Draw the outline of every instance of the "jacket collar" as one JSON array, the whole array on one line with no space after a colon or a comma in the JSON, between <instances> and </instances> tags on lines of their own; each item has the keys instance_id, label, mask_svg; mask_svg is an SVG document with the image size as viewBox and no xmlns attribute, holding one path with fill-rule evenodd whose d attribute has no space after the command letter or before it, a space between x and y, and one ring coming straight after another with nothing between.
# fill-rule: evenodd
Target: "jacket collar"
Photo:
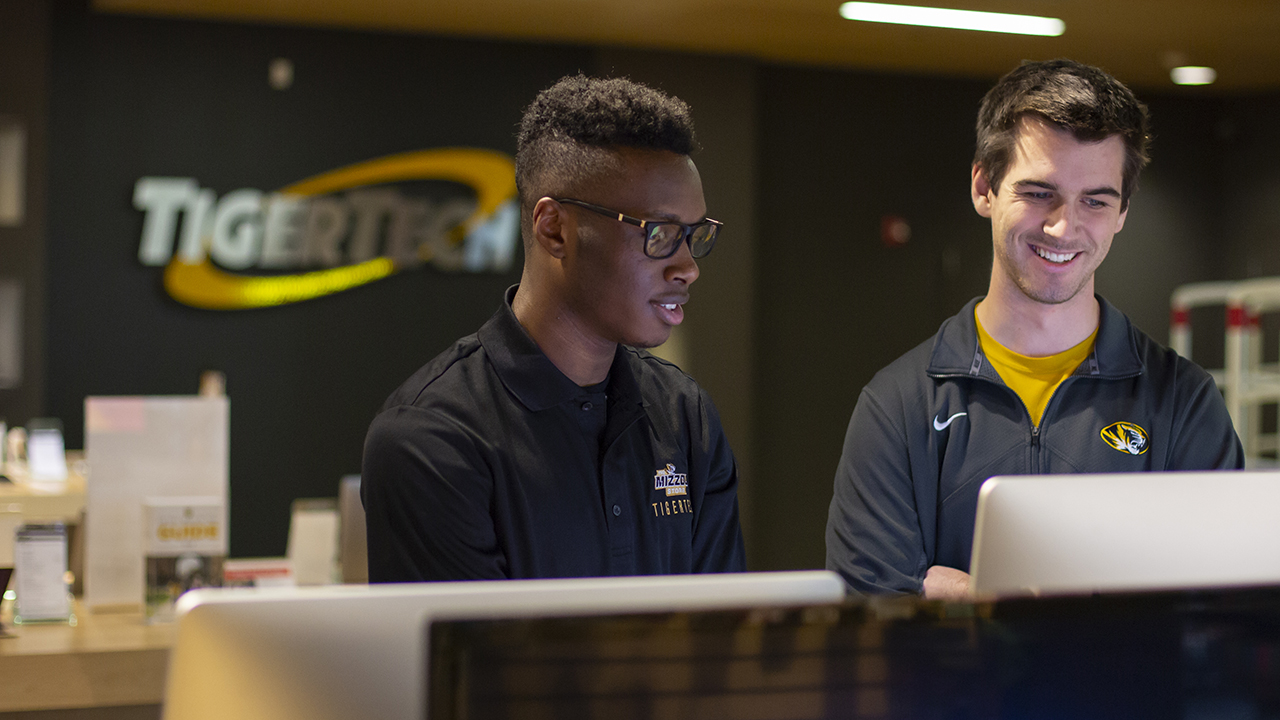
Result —
<instances>
[{"instance_id":1,"label":"jacket collar","mask_svg":"<svg viewBox=\"0 0 1280 720\"><path fill-rule=\"evenodd\" d=\"M1100 296L1095 295L1100 307L1100 321L1094 349L1086 361L1073 374L1115 379L1137 376L1144 372L1145 367L1138 350L1131 323L1125 315ZM980 348L973 310L982 297L969 301L958 314L945 321L936 336L927 373L934 377L971 375L998 380L998 376L991 368Z\"/></svg>"},{"instance_id":2,"label":"jacket collar","mask_svg":"<svg viewBox=\"0 0 1280 720\"><path fill-rule=\"evenodd\" d=\"M582 397L585 391L561 372L543 352L520 324L510 307L519 285L513 285L505 291L502 306L478 331L477 336L500 380L508 391L530 411L541 411ZM609 372L606 389L612 402L623 402L632 397L637 404L640 400L639 388L633 373L626 360L626 352L622 346L618 346Z\"/></svg>"}]
</instances>

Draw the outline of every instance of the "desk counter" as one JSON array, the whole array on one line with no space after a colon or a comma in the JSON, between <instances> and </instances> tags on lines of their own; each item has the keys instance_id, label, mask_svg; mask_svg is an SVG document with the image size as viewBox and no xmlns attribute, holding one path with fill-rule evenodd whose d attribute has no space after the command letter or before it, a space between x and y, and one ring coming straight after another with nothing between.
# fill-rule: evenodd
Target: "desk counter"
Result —
<instances>
[{"instance_id":1,"label":"desk counter","mask_svg":"<svg viewBox=\"0 0 1280 720\"><path fill-rule=\"evenodd\" d=\"M29 522L61 521L70 524L78 523L86 502L86 481L84 475L77 470L79 463L69 462L69 471L67 480L63 482L30 482L23 468L10 466L6 469L11 474L12 482L0 482L0 511L9 505L20 504L23 520ZM74 455L69 460L79 459Z\"/></svg>"},{"instance_id":2,"label":"desk counter","mask_svg":"<svg viewBox=\"0 0 1280 720\"><path fill-rule=\"evenodd\" d=\"M77 625L13 625L9 608L0 616L10 636L0 638L0 712L118 706L158 705L162 701L169 652L177 628L174 624L146 625L141 614L88 614L77 602L76 609Z\"/></svg>"}]
</instances>

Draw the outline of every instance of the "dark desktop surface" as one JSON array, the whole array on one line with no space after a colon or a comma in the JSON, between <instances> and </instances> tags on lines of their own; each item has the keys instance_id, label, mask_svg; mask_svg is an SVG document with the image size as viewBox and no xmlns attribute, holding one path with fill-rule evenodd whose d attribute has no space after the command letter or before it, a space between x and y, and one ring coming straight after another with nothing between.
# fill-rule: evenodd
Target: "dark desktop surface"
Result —
<instances>
[{"instance_id":1,"label":"dark desktop surface","mask_svg":"<svg viewBox=\"0 0 1280 720\"><path fill-rule=\"evenodd\" d=\"M973 604L946 604L912 599L856 601L842 605L779 610L702 612L599 617L433 623L429 631L427 703L430 720L497 718L816 718L1007 719L1108 718L1251 719L1280 718L1280 587L1212 591L1142 593L1013 600Z\"/></svg>"}]
</instances>

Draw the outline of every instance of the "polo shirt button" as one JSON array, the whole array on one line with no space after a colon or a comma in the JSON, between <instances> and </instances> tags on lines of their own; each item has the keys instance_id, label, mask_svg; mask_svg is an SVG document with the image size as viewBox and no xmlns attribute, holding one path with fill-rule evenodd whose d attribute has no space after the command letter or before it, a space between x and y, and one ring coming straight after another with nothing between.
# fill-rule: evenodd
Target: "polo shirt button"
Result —
<instances>
[{"instance_id":1,"label":"polo shirt button","mask_svg":"<svg viewBox=\"0 0 1280 720\"><path fill-rule=\"evenodd\" d=\"M621 509L619 505L614 505L613 508L613 512L614 516L620 516L621 512Z\"/></svg>"},{"instance_id":2,"label":"polo shirt button","mask_svg":"<svg viewBox=\"0 0 1280 720\"><path fill-rule=\"evenodd\" d=\"M581 406L581 410L585 411L589 411L593 408L593 404L590 402L584 402Z\"/></svg>"}]
</instances>

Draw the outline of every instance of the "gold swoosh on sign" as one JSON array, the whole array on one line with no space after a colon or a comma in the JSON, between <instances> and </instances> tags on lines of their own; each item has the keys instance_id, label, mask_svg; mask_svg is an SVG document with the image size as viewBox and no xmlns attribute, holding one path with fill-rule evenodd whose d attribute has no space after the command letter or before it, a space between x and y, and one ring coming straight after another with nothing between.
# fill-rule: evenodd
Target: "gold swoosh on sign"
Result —
<instances>
[{"instance_id":1,"label":"gold swoosh on sign","mask_svg":"<svg viewBox=\"0 0 1280 720\"><path fill-rule=\"evenodd\" d=\"M505 201L515 195L514 162L508 155L496 151L474 148L442 148L397 154L358 163L323 173L282 188L279 193L305 197L326 194L349 188L408 180L445 180L467 185L477 193L477 208L465 223L468 230L485 220ZM248 276L225 272L214 265L207 257L198 263L184 263L176 255L164 271L164 286L171 297L184 304L202 309L223 310L258 308L308 300L373 282L395 273L399 268L388 258L382 257L347 266L284 276Z\"/></svg>"},{"instance_id":2,"label":"gold swoosh on sign","mask_svg":"<svg viewBox=\"0 0 1280 720\"><path fill-rule=\"evenodd\" d=\"M202 309L221 310L260 308L308 300L360 286L387 277L398 270L389 258L381 257L353 265L294 275L268 277L240 276L222 271L207 260L194 264L173 261L164 270L163 283L170 296L186 305Z\"/></svg>"}]
</instances>

